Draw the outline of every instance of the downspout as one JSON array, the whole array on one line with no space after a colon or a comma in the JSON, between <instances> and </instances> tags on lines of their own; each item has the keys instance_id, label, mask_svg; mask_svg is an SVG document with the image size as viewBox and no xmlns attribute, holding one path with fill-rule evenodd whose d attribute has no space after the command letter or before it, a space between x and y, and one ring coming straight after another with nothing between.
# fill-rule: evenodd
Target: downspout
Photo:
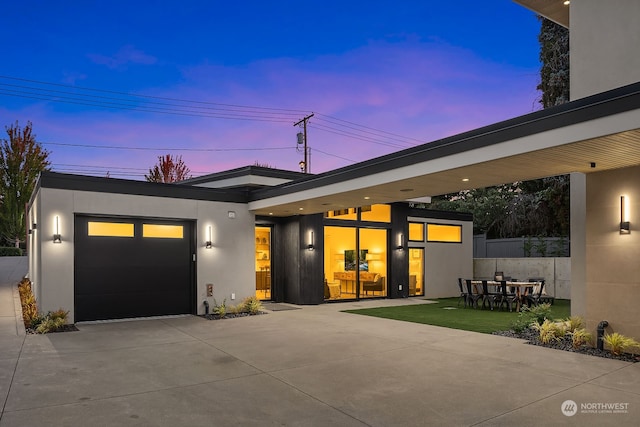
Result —
<instances>
[{"instance_id":1,"label":"downspout","mask_svg":"<svg viewBox=\"0 0 640 427\"><path fill-rule=\"evenodd\" d=\"M602 320L597 326L597 349L599 350L603 350L603 345L604 345L603 341L604 329L605 328L609 325L607 320Z\"/></svg>"},{"instance_id":2,"label":"downspout","mask_svg":"<svg viewBox=\"0 0 640 427\"><path fill-rule=\"evenodd\" d=\"M205 307L205 315L208 315L209 313L210 305L209 307L209 302L206 300L204 300L203 303Z\"/></svg>"}]
</instances>

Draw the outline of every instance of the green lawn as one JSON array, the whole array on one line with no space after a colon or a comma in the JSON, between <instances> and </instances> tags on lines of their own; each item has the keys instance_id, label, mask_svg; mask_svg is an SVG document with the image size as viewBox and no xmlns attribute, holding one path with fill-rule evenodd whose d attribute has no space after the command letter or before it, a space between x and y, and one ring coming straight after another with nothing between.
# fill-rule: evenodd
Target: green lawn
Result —
<instances>
[{"instance_id":1,"label":"green lawn","mask_svg":"<svg viewBox=\"0 0 640 427\"><path fill-rule=\"evenodd\" d=\"M512 322L518 317L518 313L505 311L482 309L465 308L457 305L458 298L435 299L436 303L352 310L345 311L351 313L399 320L465 330L486 333L510 329ZM552 308L552 318L557 319L564 319L570 317L570 300L556 300Z\"/></svg>"}]
</instances>

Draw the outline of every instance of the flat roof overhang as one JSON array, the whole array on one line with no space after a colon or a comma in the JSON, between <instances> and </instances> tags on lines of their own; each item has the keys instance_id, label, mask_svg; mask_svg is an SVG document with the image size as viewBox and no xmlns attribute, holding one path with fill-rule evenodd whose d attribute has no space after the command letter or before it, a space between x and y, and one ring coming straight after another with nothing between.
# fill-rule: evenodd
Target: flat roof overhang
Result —
<instances>
[{"instance_id":1,"label":"flat roof overhang","mask_svg":"<svg viewBox=\"0 0 640 427\"><path fill-rule=\"evenodd\" d=\"M610 91L464 133L325 173L305 178L275 187L251 192L249 209L259 215L287 216L299 214L310 214L371 204L396 202L420 197L441 195L463 190L577 172L588 173L631 166L640 164L640 82Z\"/></svg>"},{"instance_id":2,"label":"flat roof overhang","mask_svg":"<svg viewBox=\"0 0 640 427\"><path fill-rule=\"evenodd\" d=\"M512 0L516 3L560 25L569 29L569 12L570 4L564 4L565 0Z\"/></svg>"}]
</instances>

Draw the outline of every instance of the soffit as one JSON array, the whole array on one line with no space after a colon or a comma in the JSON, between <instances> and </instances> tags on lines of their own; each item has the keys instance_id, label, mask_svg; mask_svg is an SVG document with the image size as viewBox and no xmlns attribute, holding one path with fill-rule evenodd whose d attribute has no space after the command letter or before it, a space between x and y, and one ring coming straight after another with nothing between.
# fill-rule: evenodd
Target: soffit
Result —
<instances>
[{"instance_id":1,"label":"soffit","mask_svg":"<svg viewBox=\"0 0 640 427\"><path fill-rule=\"evenodd\" d=\"M363 185L358 188L289 202L280 203L274 200L272 205L254 209L254 213L261 215L286 216L301 214L321 213L326 211L378 203L387 203L407 200L412 198L445 194L473 188L478 188L575 172L589 173L632 166L640 164L640 128L622 132L514 155L503 157L430 173L427 163L414 165L414 176L369 186ZM595 162L595 168L590 167Z\"/></svg>"},{"instance_id":2,"label":"soffit","mask_svg":"<svg viewBox=\"0 0 640 427\"><path fill-rule=\"evenodd\" d=\"M554 22L567 28L569 28L569 5L565 5L563 0L513 0L513 1Z\"/></svg>"}]
</instances>

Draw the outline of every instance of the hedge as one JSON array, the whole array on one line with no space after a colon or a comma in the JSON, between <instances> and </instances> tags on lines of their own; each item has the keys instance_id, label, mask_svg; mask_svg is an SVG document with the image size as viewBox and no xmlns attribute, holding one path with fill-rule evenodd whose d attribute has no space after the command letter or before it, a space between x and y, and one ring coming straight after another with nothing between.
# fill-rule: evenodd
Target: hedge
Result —
<instances>
[{"instance_id":1,"label":"hedge","mask_svg":"<svg viewBox=\"0 0 640 427\"><path fill-rule=\"evenodd\" d=\"M0 247L0 256L22 256L23 254L22 250L20 248L12 247Z\"/></svg>"}]
</instances>

